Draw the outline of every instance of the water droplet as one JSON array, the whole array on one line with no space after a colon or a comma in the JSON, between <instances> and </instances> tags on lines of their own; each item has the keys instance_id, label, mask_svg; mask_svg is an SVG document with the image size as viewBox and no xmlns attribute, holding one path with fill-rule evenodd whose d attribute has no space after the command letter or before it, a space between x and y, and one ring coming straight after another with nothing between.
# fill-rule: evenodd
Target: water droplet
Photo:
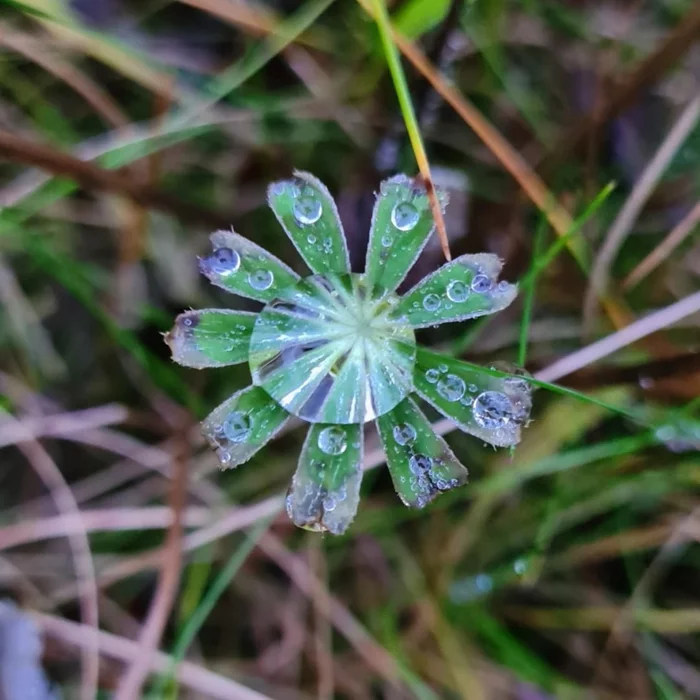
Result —
<instances>
[{"instance_id":1,"label":"water droplet","mask_svg":"<svg viewBox=\"0 0 700 700\"><path fill-rule=\"evenodd\" d=\"M240 256L238 252L229 248L220 248L215 250L206 260L211 270L221 276L225 276L233 274L240 268Z\"/></svg>"},{"instance_id":2,"label":"water droplet","mask_svg":"<svg viewBox=\"0 0 700 700\"><path fill-rule=\"evenodd\" d=\"M435 294L428 294L423 300L423 306L425 310L431 312L435 311L439 309L441 305L441 301L439 296Z\"/></svg>"},{"instance_id":3,"label":"water droplet","mask_svg":"<svg viewBox=\"0 0 700 700\"><path fill-rule=\"evenodd\" d=\"M498 290L501 292L507 292L510 286L508 282L506 281L502 281L498 283Z\"/></svg>"},{"instance_id":4,"label":"water droplet","mask_svg":"<svg viewBox=\"0 0 700 700\"><path fill-rule=\"evenodd\" d=\"M473 403L473 398L470 396L465 396L460 400L460 404L464 405L465 406L471 406Z\"/></svg>"},{"instance_id":5,"label":"water droplet","mask_svg":"<svg viewBox=\"0 0 700 700\"><path fill-rule=\"evenodd\" d=\"M432 384L436 383L440 377L440 372L436 369L432 368L425 371L425 376L427 381Z\"/></svg>"},{"instance_id":6,"label":"water droplet","mask_svg":"<svg viewBox=\"0 0 700 700\"><path fill-rule=\"evenodd\" d=\"M458 401L464 396L466 389L466 385L463 379L453 374L448 374L437 383L437 392L446 400L450 402L454 402Z\"/></svg>"},{"instance_id":7,"label":"water droplet","mask_svg":"<svg viewBox=\"0 0 700 700\"><path fill-rule=\"evenodd\" d=\"M475 585L478 591L482 593L486 593L490 591L493 586L493 582L491 577L487 574L481 573L476 576L474 580Z\"/></svg>"},{"instance_id":8,"label":"water droplet","mask_svg":"<svg viewBox=\"0 0 700 700\"><path fill-rule=\"evenodd\" d=\"M639 384L641 388L646 389L650 389L654 387L655 383L654 379L645 375L639 376Z\"/></svg>"},{"instance_id":9,"label":"water droplet","mask_svg":"<svg viewBox=\"0 0 700 700\"><path fill-rule=\"evenodd\" d=\"M393 240L391 236L389 235L384 235L381 239L381 243L383 247L387 247L391 246Z\"/></svg>"},{"instance_id":10,"label":"water droplet","mask_svg":"<svg viewBox=\"0 0 700 700\"><path fill-rule=\"evenodd\" d=\"M268 289L272 286L274 279L273 273L270 270L259 269L248 274L248 281L251 287L258 291L263 291Z\"/></svg>"},{"instance_id":11,"label":"water droplet","mask_svg":"<svg viewBox=\"0 0 700 700\"><path fill-rule=\"evenodd\" d=\"M664 425L656 428L655 433L658 440L662 442L666 442L674 440L676 437L676 431L674 427L670 425Z\"/></svg>"},{"instance_id":12,"label":"water droplet","mask_svg":"<svg viewBox=\"0 0 700 700\"><path fill-rule=\"evenodd\" d=\"M489 429L498 429L508 424L512 417L513 406L508 396L500 392L492 391L487 391L481 393L475 400L473 406L473 414L477 423L483 427Z\"/></svg>"},{"instance_id":13,"label":"water droplet","mask_svg":"<svg viewBox=\"0 0 700 700\"><path fill-rule=\"evenodd\" d=\"M245 442L249 435L251 430L251 422L249 416L244 412L234 411L225 420L222 428L224 434L229 441L236 443Z\"/></svg>"},{"instance_id":14,"label":"water droplet","mask_svg":"<svg viewBox=\"0 0 700 700\"><path fill-rule=\"evenodd\" d=\"M408 231L414 228L418 222L420 217L419 213L415 206L409 202L399 202L393 209L391 215L391 221L394 226L401 231Z\"/></svg>"},{"instance_id":15,"label":"water droplet","mask_svg":"<svg viewBox=\"0 0 700 700\"><path fill-rule=\"evenodd\" d=\"M314 244L316 241L317 240L315 236L310 234L310 235L307 236L307 242L310 244Z\"/></svg>"},{"instance_id":16,"label":"water droplet","mask_svg":"<svg viewBox=\"0 0 700 700\"><path fill-rule=\"evenodd\" d=\"M393 435L394 439L399 445L404 446L411 443L416 439L417 435L415 428L411 424L406 423L402 424L399 424L393 427Z\"/></svg>"},{"instance_id":17,"label":"water droplet","mask_svg":"<svg viewBox=\"0 0 700 700\"><path fill-rule=\"evenodd\" d=\"M445 373L448 371L448 367L446 364L442 364L438 366L438 369L440 373Z\"/></svg>"},{"instance_id":18,"label":"water droplet","mask_svg":"<svg viewBox=\"0 0 700 700\"><path fill-rule=\"evenodd\" d=\"M513 567L514 572L518 575L523 575L527 570L527 563L524 559L520 558L515 560Z\"/></svg>"},{"instance_id":19,"label":"water droplet","mask_svg":"<svg viewBox=\"0 0 700 700\"><path fill-rule=\"evenodd\" d=\"M315 195L304 195L295 200L293 207L293 214L298 223L302 225L310 225L316 223L321 217L323 209L322 202Z\"/></svg>"},{"instance_id":20,"label":"water droplet","mask_svg":"<svg viewBox=\"0 0 700 700\"><path fill-rule=\"evenodd\" d=\"M187 316L185 317L184 317L182 321L183 325L187 326L188 327L193 327L195 324L194 318Z\"/></svg>"},{"instance_id":21,"label":"water droplet","mask_svg":"<svg viewBox=\"0 0 700 700\"><path fill-rule=\"evenodd\" d=\"M447 285L446 292L449 299L456 303L460 303L466 300L470 294L470 290L467 284L458 280L454 280Z\"/></svg>"},{"instance_id":22,"label":"water droplet","mask_svg":"<svg viewBox=\"0 0 700 700\"><path fill-rule=\"evenodd\" d=\"M328 495L327 497L323 499L322 505L325 512L331 512L335 509L337 505L337 501L332 495Z\"/></svg>"},{"instance_id":23,"label":"water droplet","mask_svg":"<svg viewBox=\"0 0 700 700\"><path fill-rule=\"evenodd\" d=\"M471 393L475 393L479 390L478 389L477 385L473 384L470 384L468 388Z\"/></svg>"},{"instance_id":24,"label":"water droplet","mask_svg":"<svg viewBox=\"0 0 700 700\"><path fill-rule=\"evenodd\" d=\"M493 281L487 276L482 274L479 274L474 277L471 284L471 288L474 292L482 294L491 291L494 285Z\"/></svg>"},{"instance_id":25,"label":"water droplet","mask_svg":"<svg viewBox=\"0 0 700 700\"><path fill-rule=\"evenodd\" d=\"M346 432L343 428L336 426L330 426L320 431L318 438L318 447L325 453L331 455L339 455L345 452L347 448L347 436Z\"/></svg>"},{"instance_id":26,"label":"water droplet","mask_svg":"<svg viewBox=\"0 0 700 700\"><path fill-rule=\"evenodd\" d=\"M418 476L422 475L432 467L433 461L431 458L423 454L413 454L409 460L409 468L412 473Z\"/></svg>"}]
</instances>

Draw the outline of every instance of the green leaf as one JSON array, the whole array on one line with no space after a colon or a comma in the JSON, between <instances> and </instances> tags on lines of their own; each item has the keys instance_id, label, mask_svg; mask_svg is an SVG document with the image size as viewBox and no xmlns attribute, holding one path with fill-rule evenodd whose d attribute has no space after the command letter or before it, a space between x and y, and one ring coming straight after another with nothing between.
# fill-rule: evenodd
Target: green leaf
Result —
<instances>
[{"instance_id":1,"label":"green leaf","mask_svg":"<svg viewBox=\"0 0 700 700\"><path fill-rule=\"evenodd\" d=\"M281 290L298 282L299 278L292 270L264 249L232 231L219 230L210 236L213 253L199 260L200 271L215 285L235 294L262 302L268 303L278 296Z\"/></svg>"},{"instance_id":2,"label":"green leaf","mask_svg":"<svg viewBox=\"0 0 700 700\"><path fill-rule=\"evenodd\" d=\"M382 182L373 213L366 264L366 279L370 286L377 285L391 292L399 285L415 262L435 227L428 196L424 186L417 181L404 175L398 175ZM447 194L441 190L436 190L443 211L447 203Z\"/></svg>"},{"instance_id":3,"label":"green leaf","mask_svg":"<svg viewBox=\"0 0 700 700\"><path fill-rule=\"evenodd\" d=\"M245 362L248 358L248 347L257 315L249 312L213 309L205 309L181 313L176 319L173 329L164 337L172 352L172 359L181 365L194 368L219 367Z\"/></svg>"},{"instance_id":4,"label":"green leaf","mask_svg":"<svg viewBox=\"0 0 700 700\"><path fill-rule=\"evenodd\" d=\"M251 386L236 393L215 409L202 423L202 433L216 453L223 468L232 468L247 461L279 431L289 418L289 414L258 387Z\"/></svg>"},{"instance_id":5,"label":"green leaf","mask_svg":"<svg viewBox=\"0 0 700 700\"><path fill-rule=\"evenodd\" d=\"M395 312L400 316L405 316L414 328L438 325L442 323L461 321L497 312L509 306L517 295L517 286L504 281L498 282L498 276L502 268L502 261L495 255L483 253L472 255L463 255L446 264L420 282L403 297Z\"/></svg>"},{"instance_id":6,"label":"green leaf","mask_svg":"<svg viewBox=\"0 0 700 700\"><path fill-rule=\"evenodd\" d=\"M344 232L335 203L330 193L323 183L310 174L296 171L293 179L272 183L268 189L268 203L280 224L312 271L318 274L334 273L341 274L350 272L349 257Z\"/></svg>"},{"instance_id":7,"label":"green leaf","mask_svg":"<svg viewBox=\"0 0 700 700\"><path fill-rule=\"evenodd\" d=\"M531 408L531 389L527 380L516 374L505 376L494 376L475 366L418 347L414 375L414 385L419 394L444 415L455 422L461 429L493 445L503 447L516 445L520 441L521 427L528 422Z\"/></svg>"},{"instance_id":8,"label":"green leaf","mask_svg":"<svg viewBox=\"0 0 700 700\"><path fill-rule=\"evenodd\" d=\"M402 4L392 18L392 22L396 30L408 38L416 39L439 25L445 18L450 8L451 0L433 0L429 2L422 0L410 0Z\"/></svg>"},{"instance_id":9,"label":"green leaf","mask_svg":"<svg viewBox=\"0 0 700 700\"><path fill-rule=\"evenodd\" d=\"M443 492L450 490L467 482L468 473L465 467L461 465L445 441L434 432L430 423L411 398L407 398L392 410L377 419L377 424L386 455L388 467L397 493L406 506L422 508Z\"/></svg>"},{"instance_id":10,"label":"green leaf","mask_svg":"<svg viewBox=\"0 0 700 700\"><path fill-rule=\"evenodd\" d=\"M341 426L317 423L312 426L307 435L286 501L287 514L297 526L314 531L326 531L336 534L343 534L354 518L358 508L362 476L363 432L362 426L356 425Z\"/></svg>"}]
</instances>

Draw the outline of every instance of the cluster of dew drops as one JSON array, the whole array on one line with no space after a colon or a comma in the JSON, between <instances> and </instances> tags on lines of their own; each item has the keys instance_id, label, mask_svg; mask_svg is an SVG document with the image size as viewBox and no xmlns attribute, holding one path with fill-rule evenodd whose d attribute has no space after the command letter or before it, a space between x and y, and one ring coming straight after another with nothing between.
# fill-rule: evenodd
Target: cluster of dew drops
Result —
<instances>
[{"instance_id":1,"label":"cluster of dew drops","mask_svg":"<svg viewBox=\"0 0 700 700\"><path fill-rule=\"evenodd\" d=\"M302 189L295 185L292 185L291 194L294 199L294 203L292 208L292 212L295 219L300 226L306 226L315 224L319 221L323 213L323 203L315 194L311 188L306 188ZM321 243L321 247L319 251L329 255L332 252L333 244L332 238L325 238ZM317 244L317 237L310 233L307 237L307 242L311 245Z\"/></svg>"},{"instance_id":2,"label":"cluster of dew drops","mask_svg":"<svg viewBox=\"0 0 700 700\"><path fill-rule=\"evenodd\" d=\"M513 405L509 397L502 392L490 390L479 393L476 397L472 396L479 390L475 384L468 385L463 379L455 374L449 373L447 365L441 365L437 368L431 368L425 371L425 377L426 381L436 386L437 393L445 400L452 403L458 402L467 407L471 407L474 420L483 428L490 430L497 430L506 426L513 417Z\"/></svg>"},{"instance_id":3,"label":"cluster of dew drops","mask_svg":"<svg viewBox=\"0 0 700 700\"><path fill-rule=\"evenodd\" d=\"M491 292L496 284L490 277L484 274L479 271L472 280L470 285L463 281L459 280L454 280L449 282L445 290L445 295L446 299L444 308L447 310L451 309L454 303L458 304L467 300L472 293L481 294L485 294ZM443 304L443 298L439 295L435 293L429 293L423 298L422 303L424 309L429 312L434 312L440 309ZM508 288L509 284L505 281L500 281L497 286L500 292L505 292ZM415 301L413 306L419 309L419 302Z\"/></svg>"},{"instance_id":4,"label":"cluster of dew drops","mask_svg":"<svg viewBox=\"0 0 700 700\"><path fill-rule=\"evenodd\" d=\"M215 250L210 259L210 263L213 271L223 278L231 276L237 273L240 268L241 262L241 255L236 251L226 247L222 247ZM259 268L249 272L247 278L248 283L255 291L264 291L270 288L274 282L274 274L269 270L263 268ZM265 260L262 256L259 261L264 262Z\"/></svg>"},{"instance_id":5,"label":"cluster of dew drops","mask_svg":"<svg viewBox=\"0 0 700 700\"><path fill-rule=\"evenodd\" d=\"M421 453L416 452L412 446L417 437L417 432L415 427L409 423L399 423L392 428L392 435L395 442L400 446L407 449L409 453L408 467L411 474L409 485L411 489L417 496L417 507L423 507L430 499L430 493L434 487L441 491L456 487L459 483L457 479L448 480L440 478L434 479L430 472L434 466L440 464L440 460ZM399 480L405 484L406 477L402 475Z\"/></svg>"}]
</instances>

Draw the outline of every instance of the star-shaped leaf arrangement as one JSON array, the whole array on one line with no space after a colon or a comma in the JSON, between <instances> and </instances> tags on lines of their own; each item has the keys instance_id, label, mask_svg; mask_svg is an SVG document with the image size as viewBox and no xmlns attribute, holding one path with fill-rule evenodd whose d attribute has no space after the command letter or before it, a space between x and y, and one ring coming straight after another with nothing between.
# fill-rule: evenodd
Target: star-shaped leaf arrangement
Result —
<instances>
[{"instance_id":1,"label":"star-shaped leaf arrangement","mask_svg":"<svg viewBox=\"0 0 700 700\"><path fill-rule=\"evenodd\" d=\"M503 264L492 254L464 255L446 264L401 297L395 291L417 258L435 227L425 186L402 174L383 181L375 203L364 275L352 273L343 229L334 201L326 187L313 176L298 171L292 179L274 183L268 189L268 204L313 274L302 279L270 253L234 232L218 231L211 236L213 252L200 260L200 271L216 286L264 304L260 313L212 309L182 313L166 337L176 363L195 368L218 367L248 362L253 384L230 397L203 421L203 432L225 469L242 464L263 447L293 415L311 423L286 500L288 515L299 527L338 534L345 532L357 512L362 474L363 424L375 420L396 491L406 505L421 509L439 494L467 482L467 472L418 407L416 396L426 401L463 430L494 446L505 447L518 443L522 426L528 423L532 399L529 384L520 376L494 373L417 346L413 329L470 319L500 311L514 301L517 287L497 278ZM443 209L447 197L437 192Z\"/></svg>"}]
</instances>

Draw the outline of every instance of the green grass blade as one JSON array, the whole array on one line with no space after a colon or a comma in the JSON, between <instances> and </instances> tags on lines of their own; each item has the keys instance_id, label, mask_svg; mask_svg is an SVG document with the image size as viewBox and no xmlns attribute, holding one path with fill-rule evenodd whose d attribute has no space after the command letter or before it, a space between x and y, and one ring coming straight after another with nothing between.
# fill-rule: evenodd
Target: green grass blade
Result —
<instances>
[{"instance_id":1,"label":"green grass blade","mask_svg":"<svg viewBox=\"0 0 700 700\"><path fill-rule=\"evenodd\" d=\"M165 697L165 690L173 681L175 669L184 658L195 637L211 614L218 600L225 591L271 523L272 517L258 523L247 533L245 539L233 553L224 567L219 573L202 599L199 605L183 627L172 651L172 660L167 672L160 677L156 683L152 695L153 699Z\"/></svg>"},{"instance_id":2,"label":"green grass blade","mask_svg":"<svg viewBox=\"0 0 700 700\"><path fill-rule=\"evenodd\" d=\"M517 364L523 368L526 363L528 338L534 303L536 280L536 275L532 275L522 286L524 290L523 312L521 321ZM544 238L548 227L548 223L546 217L542 216L536 231L534 239L533 260L531 269L535 268L544 242Z\"/></svg>"}]
</instances>

